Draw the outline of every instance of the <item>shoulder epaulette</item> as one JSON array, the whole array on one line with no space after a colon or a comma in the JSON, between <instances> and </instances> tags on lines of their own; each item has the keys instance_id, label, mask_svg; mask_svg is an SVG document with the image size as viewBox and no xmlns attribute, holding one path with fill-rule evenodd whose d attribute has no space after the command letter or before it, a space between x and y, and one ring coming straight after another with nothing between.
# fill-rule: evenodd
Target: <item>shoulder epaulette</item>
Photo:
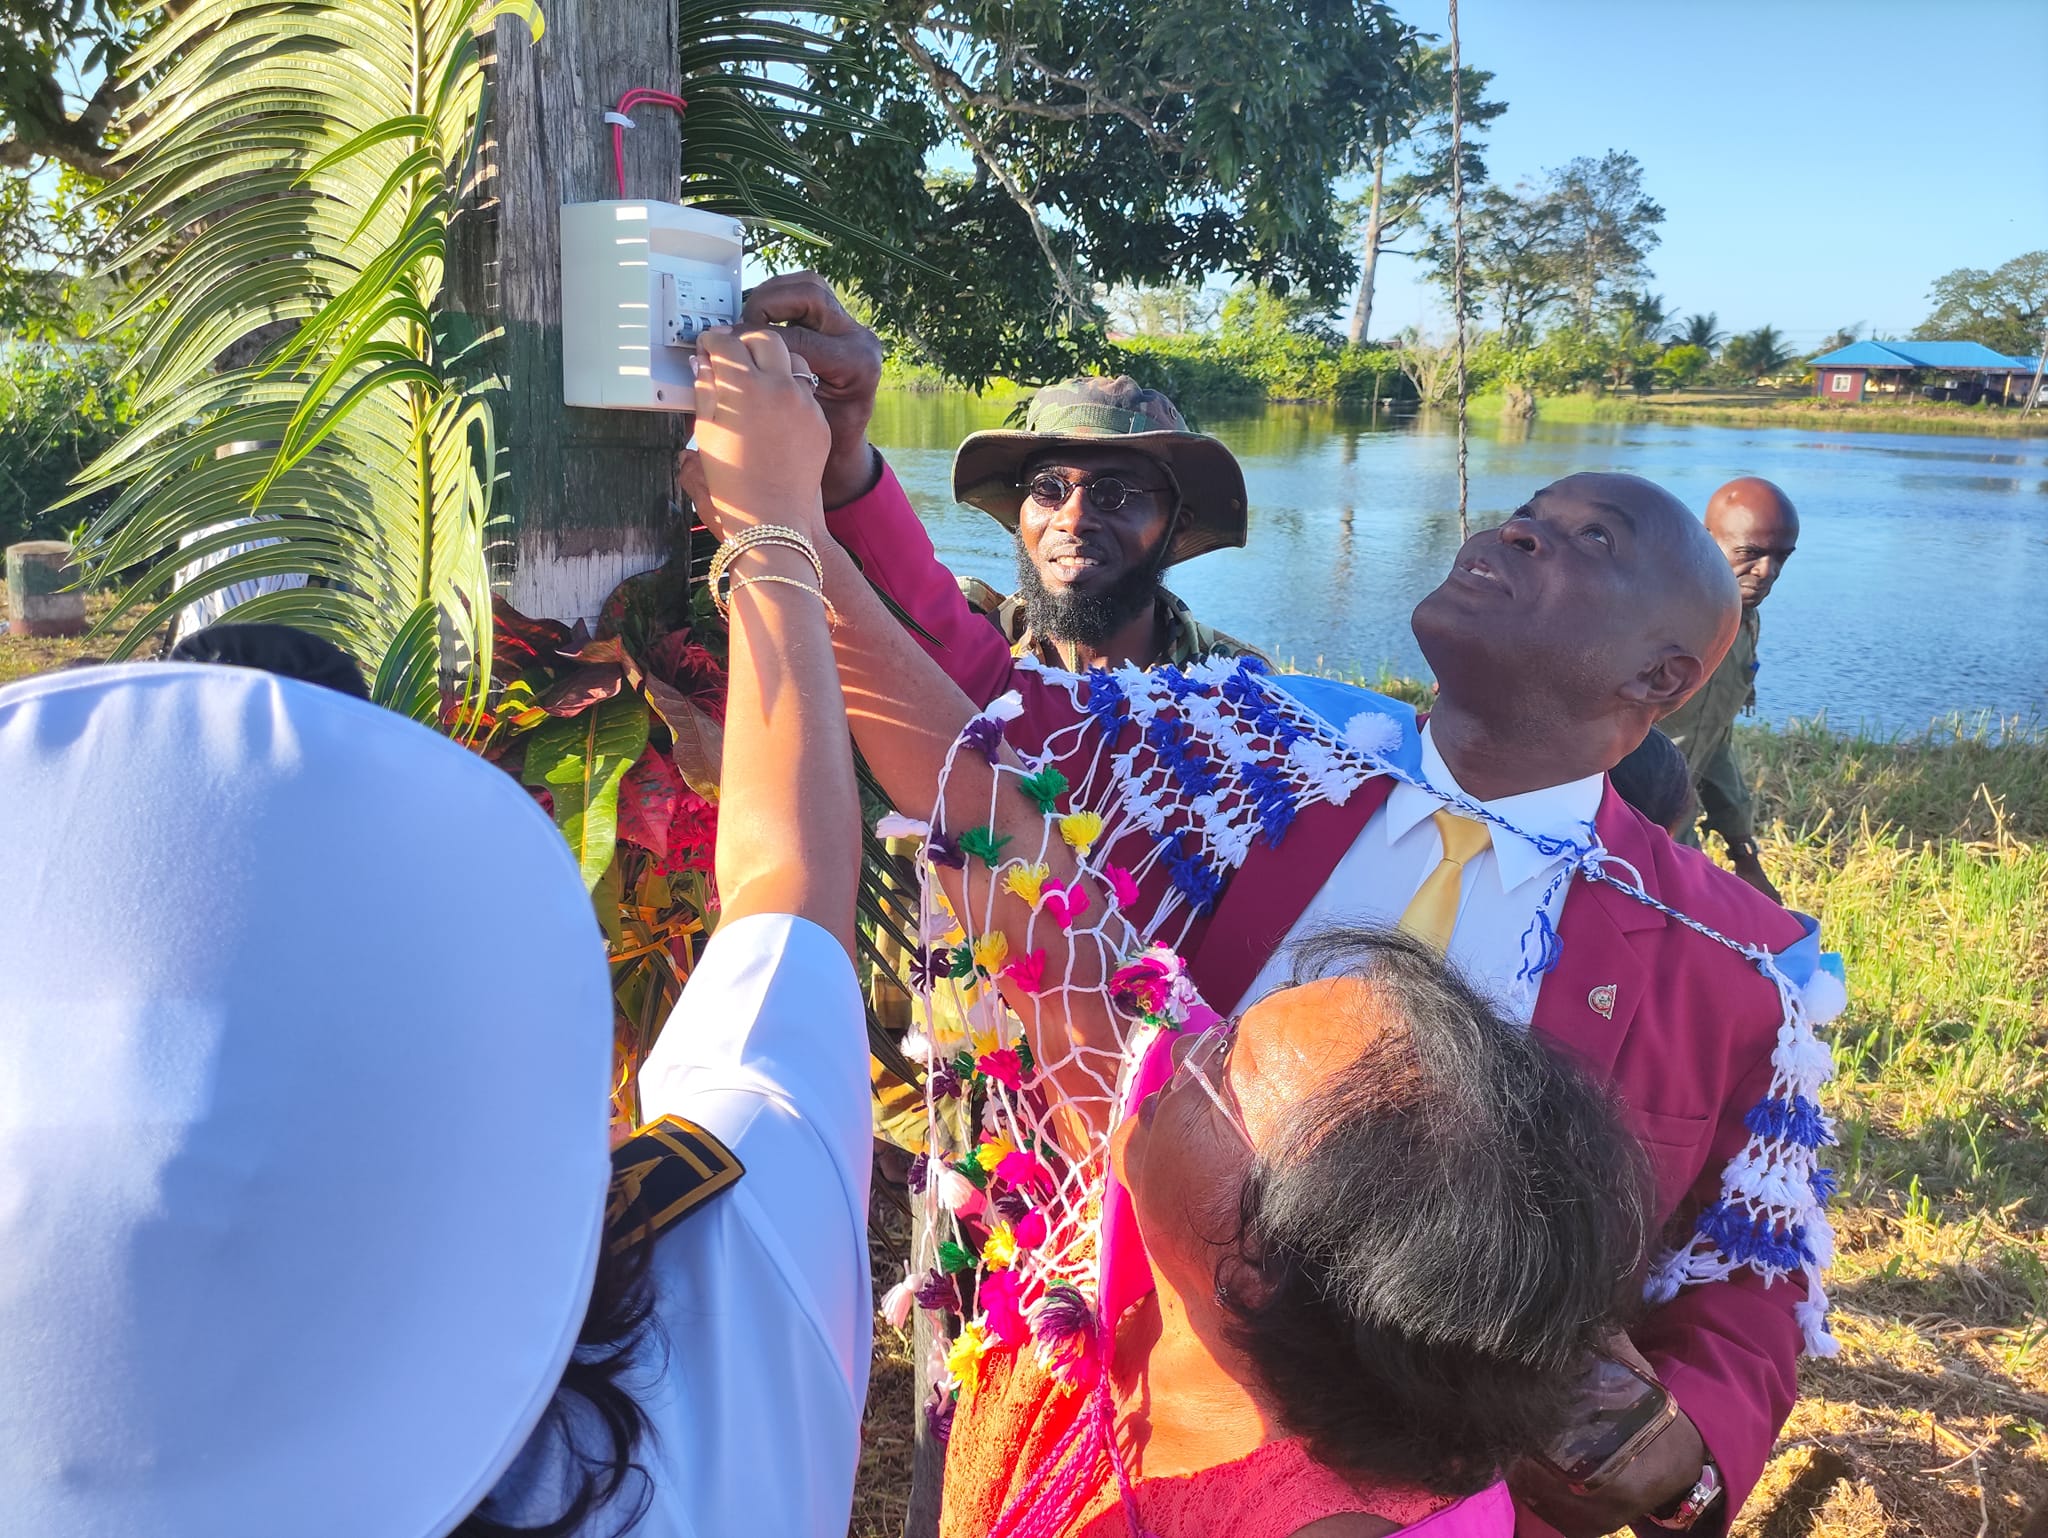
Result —
<instances>
[{"instance_id":1,"label":"shoulder epaulette","mask_svg":"<svg viewBox=\"0 0 2048 1538\"><path fill-rule=\"evenodd\" d=\"M607 1249L614 1254L667 1230L714 1195L736 1182L745 1171L739 1159L707 1130L677 1116L665 1116L649 1124L612 1151L612 1176L605 1217Z\"/></svg>"}]
</instances>

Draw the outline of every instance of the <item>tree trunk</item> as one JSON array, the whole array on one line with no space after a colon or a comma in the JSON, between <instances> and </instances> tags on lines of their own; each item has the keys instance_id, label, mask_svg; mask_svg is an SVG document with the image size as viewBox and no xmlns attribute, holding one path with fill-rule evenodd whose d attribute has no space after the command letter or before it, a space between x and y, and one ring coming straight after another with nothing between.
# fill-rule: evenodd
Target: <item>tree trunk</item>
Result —
<instances>
[{"instance_id":1,"label":"tree trunk","mask_svg":"<svg viewBox=\"0 0 2048 1538\"><path fill-rule=\"evenodd\" d=\"M1386 150L1382 147L1375 155L1373 185L1361 256L1361 273L1360 286L1349 323L1348 342L1353 347L1364 345L1368 335L1374 296L1376 264L1381 242L1382 199Z\"/></svg>"},{"instance_id":2,"label":"tree trunk","mask_svg":"<svg viewBox=\"0 0 2048 1538\"><path fill-rule=\"evenodd\" d=\"M569 622L594 618L605 597L625 577L660 564L667 554L671 509L680 498L674 458L688 437L689 419L681 414L576 408L563 405L558 207L617 197L606 111L633 86L680 91L679 46L675 0L643 5L616 0L547 0L545 35L536 45L514 17L498 21L490 69L490 122L467 217L457 221L447 284L452 306L481 334L499 331L486 356L505 387L494 399L499 456L496 511L509 521L493 563L511 603L524 612ZM680 176L681 125L671 112L645 107L624 137L627 193L673 202Z\"/></svg>"}]
</instances>

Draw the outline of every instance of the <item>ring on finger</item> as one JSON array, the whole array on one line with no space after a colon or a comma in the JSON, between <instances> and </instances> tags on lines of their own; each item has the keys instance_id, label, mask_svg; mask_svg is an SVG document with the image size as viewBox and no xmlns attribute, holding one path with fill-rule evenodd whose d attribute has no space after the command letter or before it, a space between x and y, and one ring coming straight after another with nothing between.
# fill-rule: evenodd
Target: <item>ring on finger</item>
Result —
<instances>
[{"instance_id":1,"label":"ring on finger","mask_svg":"<svg viewBox=\"0 0 2048 1538\"><path fill-rule=\"evenodd\" d=\"M799 369L792 371L793 377L808 383L815 390L821 385L821 378L814 372Z\"/></svg>"}]
</instances>

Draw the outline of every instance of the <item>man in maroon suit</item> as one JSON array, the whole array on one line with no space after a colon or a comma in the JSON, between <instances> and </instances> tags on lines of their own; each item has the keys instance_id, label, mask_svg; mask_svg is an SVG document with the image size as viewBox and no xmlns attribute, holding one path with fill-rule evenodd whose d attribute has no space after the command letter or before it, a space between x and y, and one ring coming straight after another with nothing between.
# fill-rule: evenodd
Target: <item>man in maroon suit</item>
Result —
<instances>
[{"instance_id":1,"label":"man in maroon suit","mask_svg":"<svg viewBox=\"0 0 2048 1538\"><path fill-rule=\"evenodd\" d=\"M1591 837L1636 873L1646 894L1730 939L1766 953L1788 952L1808 937L1800 921L1630 810L1604 775L1714 669L1736 633L1740 594L1699 520L1664 490L1631 476L1578 474L1543 489L1501 526L1468 540L1444 583L1417 606L1413 625L1442 691L1414 745L1413 776L1437 794L1386 775L1303 806L1278 840L1261 835L1177 942L1205 999L1228 1012L1274 977L1290 934L1342 916L1432 932L1455 965L1616 1085L1657 1175L1658 1213L1678 1249L1723 1194L1723 1173L1751 1142L1753 1109L1770 1100L1784 1009L1777 990L1744 956L1568 863L1557 847ZM1752 1489L1794 1399L1806 1292L1796 1261L1773 1283L1748 1266L1679 1288L1645 1313L1629 1345L1670 1392L1681 1413L1595 1494L1576 1493L1535 1468L1515 1473L1527 1531L1595 1535L1633 1521L1720 1532ZM1026 711L1009 736L1020 748L1044 743L1078 717L1072 695L1017 667L998 636L967 607L886 468L864 441L864 409L835 420L835 433L860 418L834 459L865 472L843 474L829 525L868 575L933 638L924 647L977 704L1020 687ZM792 343L821 375L831 418L836 319L819 311L758 317L805 324ZM1451 815L1445 796L1476 804L1514 829ZM1530 967L1530 934L1554 935L1556 952Z\"/></svg>"}]
</instances>

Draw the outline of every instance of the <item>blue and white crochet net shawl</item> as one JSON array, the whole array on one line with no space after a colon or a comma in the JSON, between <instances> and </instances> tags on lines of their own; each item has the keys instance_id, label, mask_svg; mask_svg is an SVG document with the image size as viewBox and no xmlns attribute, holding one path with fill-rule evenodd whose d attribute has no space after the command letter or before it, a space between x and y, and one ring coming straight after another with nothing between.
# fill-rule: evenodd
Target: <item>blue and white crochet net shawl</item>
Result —
<instances>
[{"instance_id":1,"label":"blue and white crochet net shawl","mask_svg":"<svg viewBox=\"0 0 2048 1538\"><path fill-rule=\"evenodd\" d=\"M1840 959L1820 949L1817 922L1801 915L1806 935L1786 951L1776 953L1732 939L1650 896L1636 871L1589 836L1582 844L1528 834L1473 803L1447 796L1422 779L1416 712L1404 704L1356 686L1306 675L1275 675L1250 658L1219 659L1182 668L1096 670L1078 676L1020 658L1020 665L1068 693L1085 718L1047 742L1048 753L1084 766L1074 778L1081 800L1105 815L1104 847L1117 846L1134 874L1163 867L1171 886L1143 935L1174 946L1193 919L1208 912L1258 836L1277 846L1301 807L1321 800L1342 804L1367 779L1386 774L1425 791L1466 816L1504 826L1566 862L1556 881L1600 880L1747 960L1777 989L1783 1010L1768 1092L1744 1117L1750 1138L1724 1170L1720 1196L1700 1213L1688 1242L1658 1255L1645 1286L1649 1302L1664 1303L1685 1287L1724 1279L1746 1268L1772 1283L1800 1273L1808 1292L1796 1309L1809 1353L1834 1355L1822 1276L1833 1260L1833 1238L1825 1209L1836 1183L1818 1156L1836 1137L1818 1096L1833 1070L1831 1050L1816 1032L1847 1005ZM1560 942L1541 906L1522 944L1522 981L1532 990L1557 961ZM1140 728L1136 744L1119 751L1113 745L1127 723Z\"/></svg>"}]
</instances>

